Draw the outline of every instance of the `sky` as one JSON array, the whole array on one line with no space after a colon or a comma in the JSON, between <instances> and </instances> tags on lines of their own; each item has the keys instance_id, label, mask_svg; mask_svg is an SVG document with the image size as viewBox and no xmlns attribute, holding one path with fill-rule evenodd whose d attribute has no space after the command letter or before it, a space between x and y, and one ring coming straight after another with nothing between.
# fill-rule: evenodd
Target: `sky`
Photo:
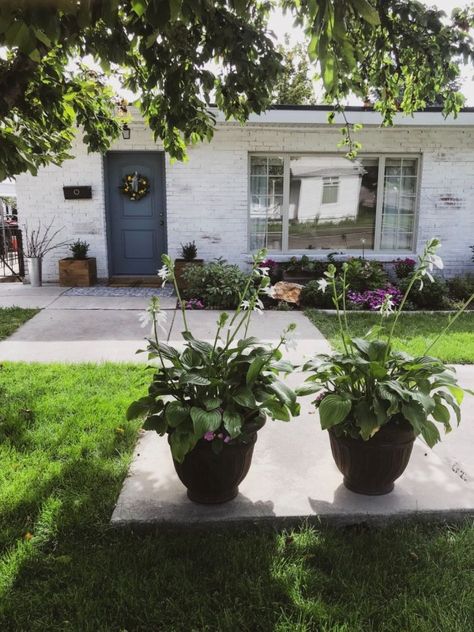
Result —
<instances>
[{"instance_id":1,"label":"sky","mask_svg":"<svg viewBox=\"0 0 474 632\"><path fill-rule=\"evenodd\" d=\"M275 11L270 22L270 28L275 34L278 40L283 42L284 36L287 32L289 34L291 43L304 42L304 36L302 30L298 29L293 26L293 21L290 15L285 15L280 11ZM463 67L462 76L462 86L461 90L467 100L466 106L474 106L474 66ZM463 8L472 4L472 0L466 2L465 0L438 0L433 2L423 2L428 6L435 6L439 9L444 11L449 16L454 8ZM353 100L348 103L352 105L360 105L359 100ZM316 89L317 94L320 92Z\"/></svg>"}]
</instances>

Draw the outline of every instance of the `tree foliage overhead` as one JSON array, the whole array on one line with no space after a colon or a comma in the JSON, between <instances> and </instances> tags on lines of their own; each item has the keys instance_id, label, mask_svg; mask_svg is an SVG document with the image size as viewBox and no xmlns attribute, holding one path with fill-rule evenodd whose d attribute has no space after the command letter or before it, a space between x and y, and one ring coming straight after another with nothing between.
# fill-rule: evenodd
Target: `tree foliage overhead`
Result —
<instances>
[{"instance_id":1,"label":"tree foliage overhead","mask_svg":"<svg viewBox=\"0 0 474 632\"><path fill-rule=\"evenodd\" d=\"M91 55L101 64L104 73L119 72L124 86L139 94L140 107L156 138L162 138L166 150L175 158L184 158L187 143L213 137L214 119L208 107L214 101L226 116L244 122L250 113L267 109L278 80L284 70L280 54L266 27L271 6L279 3L304 26L310 40L309 54L320 69L328 102L338 106L350 92L365 96L375 89L381 96L376 105L388 124L396 111L412 112L428 103L441 102L446 113L456 113L462 104L462 97L448 88L459 74L459 60L473 60L473 47L468 31L472 23L472 11L459 12L450 20L444 20L441 13L413 0L168 0L0 0L0 179L52 162L59 163L68 156L76 123L84 129L86 143L91 151L105 151L120 132L120 118L105 77L81 67L71 71L71 60Z\"/></svg>"}]
</instances>

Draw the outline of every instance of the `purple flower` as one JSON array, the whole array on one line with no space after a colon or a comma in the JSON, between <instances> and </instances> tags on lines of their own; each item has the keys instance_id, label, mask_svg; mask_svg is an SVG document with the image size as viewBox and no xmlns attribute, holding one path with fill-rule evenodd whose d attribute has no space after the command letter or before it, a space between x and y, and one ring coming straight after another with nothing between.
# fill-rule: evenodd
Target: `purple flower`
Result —
<instances>
[{"instance_id":1,"label":"purple flower","mask_svg":"<svg viewBox=\"0 0 474 632\"><path fill-rule=\"evenodd\" d=\"M226 436L224 440L224 443L229 443L231 441L231 437L230 436Z\"/></svg>"},{"instance_id":2,"label":"purple flower","mask_svg":"<svg viewBox=\"0 0 474 632\"><path fill-rule=\"evenodd\" d=\"M398 288L394 286L388 285L386 287L375 290L368 290L362 293L351 291L348 292L348 300L352 303L361 308L367 308L372 311L378 311L384 303L386 296L389 295L394 307L398 306L402 299L402 294Z\"/></svg>"},{"instance_id":3,"label":"purple flower","mask_svg":"<svg viewBox=\"0 0 474 632\"><path fill-rule=\"evenodd\" d=\"M205 433L203 438L207 441L213 441L214 439L214 433L211 431L209 431Z\"/></svg>"},{"instance_id":4,"label":"purple flower","mask_svg":"<svg viewBox=\"0 0 474 632\"><path fill-rule=\"evenodd\" d=\"M199 299L194 298L187 301L186 301L185 305L186 309L194 310L198 310L206 308L205 307L203 301Z\"/></svg>"},{"instance_id":5,"label":"purple flower","mask_svg":"<svg viewBox=\"0 0 474 632\"><path fill-rule=\"evenodd\" d=\"M274 261L276 260L269 259L265 259L260 265L260 267L270 268L269 269L270 271L274 270L272 269L278 266L278 262Z\"/></svg>"}]
</instances>

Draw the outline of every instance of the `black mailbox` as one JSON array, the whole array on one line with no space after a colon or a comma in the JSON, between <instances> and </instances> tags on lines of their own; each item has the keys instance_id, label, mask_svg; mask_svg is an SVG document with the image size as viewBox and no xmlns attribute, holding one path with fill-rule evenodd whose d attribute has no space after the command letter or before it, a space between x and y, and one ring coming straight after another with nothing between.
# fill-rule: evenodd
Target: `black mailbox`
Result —
<instances>
[{"instance_id":1,"label":"black mailbox","mask_svg":"<svg viewBox=\"0 0 474 632\"><path fill-rule=\"evenodd\" d=\"M92 199L92 190L91 186L63 186L64 196L65 199Z\"/></svg>"}]
</instances>

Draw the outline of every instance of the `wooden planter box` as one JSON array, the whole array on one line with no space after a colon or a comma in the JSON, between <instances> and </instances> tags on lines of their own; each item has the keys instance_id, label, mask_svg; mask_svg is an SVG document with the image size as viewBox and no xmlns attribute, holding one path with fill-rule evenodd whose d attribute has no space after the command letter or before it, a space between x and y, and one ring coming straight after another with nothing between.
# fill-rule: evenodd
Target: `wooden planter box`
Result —
<instances>
[{"instance_id":1,"label":"wooden planter box","mask_svg":"<svg viewBox=\"0 0 474 632\"><path fill-rule=\"evenodd\" d=\"M89 258L82 260L70 258L66 258L59 261L59 280L61 286L74 287L88 287L96 284L97 280L96 258Z\"/></svg>"},{"instance_id":2,"label":"wooden planter box","mask_svg":"<svg viewBox=\"0 0 474 632\"><path fill-rule=\"evenodd\" d=\"M189 262L182 259L176 259L174 269L176 281L179 289L182 290L187 289L187 285L183 277L184 273L188 266L195 265L203 266L204 260L202 259L195 259Z\"/></svg>"}]
</instances>

